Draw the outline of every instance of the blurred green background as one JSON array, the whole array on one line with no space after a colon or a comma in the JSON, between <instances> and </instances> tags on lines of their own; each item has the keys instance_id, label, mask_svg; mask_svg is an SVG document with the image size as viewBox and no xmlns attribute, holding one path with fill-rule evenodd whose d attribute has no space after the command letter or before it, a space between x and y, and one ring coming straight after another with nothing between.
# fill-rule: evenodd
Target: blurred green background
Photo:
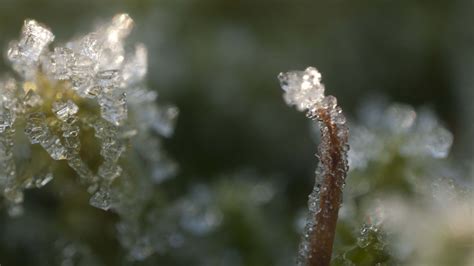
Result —
<instances>
[{"instance_id":1,"label":"blurred green background","mask_svg":"<svg viewBox=\"0 0 474 266\"><path fill-rule=\"evenodd\" d=\"M196 182L211 182L226 173L253 168L262 178L271 179L276 178L286 184L284 193L291 201L291 206L304 206L312 185L316 160L314 156L316 144L311 136L310 125L304 115L290 109L284 104L276 77L279 72L314 65L322 72L327 93L336 96L349 117L354 117L356 108L366 99L374 95L382 95L393 101L408 103L417 106L425 105L431 107L454 134L454 157L462 164L471 163L473 154L474 118L474 0L431 1L351 0L318 1L312 0L242 0L238 1L210 0L143 0L115 1L83 0L0 0L0 44L5 48L9 40L17 38L24 18L33 18L51 27L58 43L91 30L95 24L107 19L119 12L128 12L137 24L128 43L144 42L149 50L149 86L159 92L161 101L175 104L180 108L180 114L175 135L165 143L166 149L181 167L176 178L184 184ZM3 60L0 64L0 72L11 71Z\"/></svg>"}]
</instances>

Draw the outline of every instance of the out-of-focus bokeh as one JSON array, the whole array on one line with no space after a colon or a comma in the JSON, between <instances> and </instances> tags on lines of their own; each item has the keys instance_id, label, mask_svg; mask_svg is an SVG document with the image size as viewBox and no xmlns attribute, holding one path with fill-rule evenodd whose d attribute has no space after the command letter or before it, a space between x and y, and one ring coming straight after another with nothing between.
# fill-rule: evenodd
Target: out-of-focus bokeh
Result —
<instances>
[{"instance_id":1,"label":"out-of-focus bokeh","mask_svg":"<svg viewBox=\"0 0 474 266\"><path fill-rule=\"evenodd\" d=\"M130 46L137 42L143 42L149 50L149 86L159 92L160 101L175 104L181 111L174 136L165 142L166 149L179 165L179 172L173 181L180 185L168 185L177 198L194 183L226 185L226 179L238 173L246 178L258 177L262 182L273 181L283 184L281 194L286 198L275 211L287 212L293 215L304 206L314 181L316 141L311 135L311 125L305 117L285 105L276 77L278 72L315 66L322 72L327 94L335 95L349 117L355 117L357 108L369 98L383 96L388 100L429 107L436 113L454 135L452 157L462 168L472 164L474 128L474 3L470 0L437 1L347 0L320 1L308 0L248 0L236 1L202 0L135 0L121 1L88 0L0 0L0 44L4 50L10 40L17 38L24 19L32 18L51 27L56 36L56 42L66 41L76 34L90 31L94 26L120 12L128 12L137 24L129 40ZM235 245L244 249L257 249L272 243L247 243L243 237ZM294 234L294 241L285 252L296 251L298 236ZM11 71L4 59L0 64L0 73ZM278 251L269 246L264 249L270 254ZM90 215L104 215L94 209ZM252 233L241 227L242 235ZM53 207L50 215L57 215ZM9 241L4 235L0 241Z\"/></svg>"}]
</instances>

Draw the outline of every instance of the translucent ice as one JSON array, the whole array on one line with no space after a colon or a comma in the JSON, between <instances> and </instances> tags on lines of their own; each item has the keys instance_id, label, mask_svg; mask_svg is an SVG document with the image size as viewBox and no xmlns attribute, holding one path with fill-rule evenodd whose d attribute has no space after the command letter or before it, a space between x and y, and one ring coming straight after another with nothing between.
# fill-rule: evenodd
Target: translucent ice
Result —
<instances>
[{"instance_id":1,"label":"translucent ice","mask_svg":"<svg viewBox=\"0 0 474 266\"><path fill-rule=\"evenodd\" d=\"M100 107L102 117L106 120L117 126L121 124L128 116L128 112L126 98L126 94L118 92L112 92L108 93L104 93L99 96L98 100Z\"/></svg>"},{"instance_id":2,"label":"translucent ice","mask_svg":"<svg viewBox=\"0 0 474 266\"><path fill-rule=\"evenodd\" d=\"M26 78L31 78L35 73L35 67L42 53L48 44L54 40L54 36L50 30L33 20L26 20L23 27L20 40L17 42L12 42L9 47L7 54L8 58L12 64L14 69L24 76Z\"/></svg>"},{"instance_id":3,"label":"translucent ice","mask_svg":"<svg viewBox=\"0 0 474 266\"><path fill-rule=\"evenodd\" d=\"M44 101L43 100L34 90L28 90L22 100L22 103L25 108L25 109L29 110L33 109L42 105Z\"/></svg>"},{"instance_id":4,"label":"translucent ice","mask_svg":"<svg viewBox=\"0 0 474 266\"><path fill-rule=\"evenodd\" d=\"M133 28L134 23L130 16L127 14L118 14L112 18L112 22L111 23L108 27L106 31L107 33L107 41L112 44L120 42L126 37L127 37Z\"/></svg>"},{"instance_id":5,"label":"translucent ice","mask_svg":"<svg viewBox=\"0 0 474 266\"><path fill-rule=\"evenodd\" d=\"M297 109L301 111L310 109L324 98L324 86L321 82L321 74L313 67L309 67L303 71L293 71L279 74L278 78L282 88L285 92L284 97L286 103L290 105L295 105Z\"/></svg>"},{"instance_id":6,"label":"translucent ice","mask_svg":"<svg viewBox=\"0 0 474 266\"><path fill-rule=\"evenodd\" d=\"M45 58L43 64L44 62L44 67L45 71L52 75L53 78L60 80L66 80L71 78L74 65L75 65L76 59L74 53L71 49L64 47L56 47L53 52L50 56Z\"/></svg>"},{"instance_id":7,"label":"translucent ice","mask_svg":"<svg viewBox=\"0 0 474 266\"><path fill-rule=\"evenodd\" d=\"M72 101L70 100L66 100L68 101L57 101L52 104L52 110L58 119L62 120L61 121L65 122L70 118L74 116L78 111L79 109L77 105Z\"/></svg>"},{"instance_id":8,"label":"translucent ice","mask_svg":"<svg viewBox=\"0 0 474 266\"><path fill-rule=\"evenodd\" d=\"M7 109L3 106L0 106L0 133L6 132L5 131L5 130L13 125L14 118L14 114L11 110Z\"/></svg>"},{"instance_id":9,"label":"translucent ice","mask_svg":"<svg viewBox=\"0 0 474 266\"><path fill-rule=\"evenodd\" d=\"M8 191L13 191L15 195L21 196L21 191L19 194L16 188L15 190L16 165L13 156L13 144L14 146L13 137L15 132L12 128L8 127L4 131L0 133L0 193L4 193ZM17 197L14 197L13 201L18 202Z\"/></svg>"},{"instance_id":10,"label":"translucent ice","mask_svg":"<svg viewBox=\"0 0 474 266\"><path fill-rule=\"evenodd\" d=\"M35 187L36 188L40 188L48 184L53 178L53 176L51 172L46 172L48 173L40 173L34 176L25 184L25 188L31 188Z\"/></svg>"},{"instance_id":11,"label":"translucent ice","mask_svg":"<svg viewBox=\"0 0 474 266\"><path fill-rule=\"evenodd\" d=\"M139 222L146 206L152 206L153 190L156 184L164 181L176 172L177 164L168 158L161 147L161 137L173 134L178 109L172 106L157 106L157 92L147 88L145 78L147 71L147 52L144 44L138 44L130 51L126 51L125 39L133 29L133 20L126 14L118 14L109 22L84 35L50 49L48 47L55 37L45 26L31 20L26 21L19 40L11 43L8 48L7 57L11 65L19 74L19 78L0 78L0 193L11 215L20 214L25 189L44 187L54 176L63 176L74 172L90 196L89 204L104 210L111 209L120 216L121 223L126 224L127 241L121 242L134 259L145 258L159 249L156 242L151 242L151 238L142 234ZM75 258L76 249L65 247L68 256ZM65 163L55 163L51 160L64 160L72 171L65 171ZM128 148L127 160L120 159ZM73 263L68 258L64 263ZM163 237L164 241L168 243L168 237Z\"/></svg>"},{"instance_id":12,"label":"translucent ice","mask_svg":"<svg viewBox=\"0 0 474 266\"><path fill-rule=\"evenodd\" d=\"M66 158L66 151L64 147L61 143L59 138L51 133L46 123L46 119L44 113L33 113L28 115L25 129L25 132L33 145L38 143L48 152L52 159L57 160L61 160Z\"/></svg>"},{"instance_id":13,"label":"translucent ice","mask_svg":"<svg viewBox=\"0 0 474 266\"><path fill-rule=\"evenodd\" d=\"M110 209L111 205L111 199L110 190L111 189L102 187L97 191L96 191L90 199L90 204L95 207L101 209L106 210Z\"/></svg>"}]
</instances>

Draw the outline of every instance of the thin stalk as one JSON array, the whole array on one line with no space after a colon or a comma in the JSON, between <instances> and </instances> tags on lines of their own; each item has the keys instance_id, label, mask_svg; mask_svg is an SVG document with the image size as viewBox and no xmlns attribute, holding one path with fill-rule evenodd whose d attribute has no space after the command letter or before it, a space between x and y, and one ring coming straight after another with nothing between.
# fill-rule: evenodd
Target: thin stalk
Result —
<instances>
[{"instance_id":1,"label":"thin stalk","mask_svg":"<svg viewBox=\"0 0 474 266\"><path fill-rule=\"evenodd\" d=\"M334 123L331 114L334 110L334 105L327 108L318 108L316 116L319 122L321 134L321 143L319 147L318 155L320 159L319 166L322 171L318 171L322 176L317 177L316 186L319 190L319 209L313 217L315 226L310 236L310 246L309 253L307 257L307 265L314 266L326 266L330 265L334 239L335 235L339 208L342 202L342 189L347 169L346 155L347 145L347 139L346 128Z\"/></svg>"},{"instance_id":2,"label":"thin stalk","mask_svg":"<svg viewBox=\"0 0 474 266\"><path fill-rule=\"evenodd\" d=\"M309 67L302 71L292 71L279 74L278 78L284 93L283 97L286 103L300 111L307 111L308 117L319 122L321 134L321 143L318 149L318 156L320 160L316 173L316 182L308 202L309 211L297 261L297 266L329 266L331 259L339 208L342 202L342 191L348 169L347 163L348 139L348 130L345 117L334 96L324 96L325 88L321 81L321 75L315 67Z\"/></svg>"}]
</instances>

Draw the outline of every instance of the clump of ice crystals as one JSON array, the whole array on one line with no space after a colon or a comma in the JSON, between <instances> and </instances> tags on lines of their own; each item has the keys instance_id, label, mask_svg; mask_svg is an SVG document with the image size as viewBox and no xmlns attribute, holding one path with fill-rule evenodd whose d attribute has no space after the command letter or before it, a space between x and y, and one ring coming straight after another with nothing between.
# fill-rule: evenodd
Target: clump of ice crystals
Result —
<instances>
[{"instance_id":1,"label":"clump of ice crystals","mask_svg":"<svg viewBox=\"0 0 474 266\"><path fill-rule=\"evenodd\" d=\"M20 40L11 42L7 52L7 57L12 63L13 68L27 79L33 79L38 66L40 57L49 44L54 40L54 34L46 27L33 20L25 20Z\"/></svg>"},{"instance_id":2,"label":"clump of ice crystals","mask_svg":"<svg viewBox=\"0 0 474 266\"><path fill-rule=\"evenodd\" d=\"M23 189L44 186L52 179L58 161L64 161L72 168L91 195L90 204L105 210L121 205L113 202L122 198L112 188L115 180L120 177L124 178L126 170L120 159L129 147L137 154L156 183L166 179L177 167L162 153L157 135L169 137L172 133L178 110L172 106L160 107L156 105L156 92L149 90L144 83L147 70L147 50L143 44L136 45L134 51L128 52L125 48L125 39L133 28L133 20L126 14L120 14L113 17L111 21L92 32L55 47L50 48L55 36L49 28L33 20L25 20L19 40L10 42L7 52L7 59L20 78L5 77L0 80L0 191L10 208L12 214L19 214L18 208L23 199ZM32 146L16 150L16 141L23 141L23 133ZM30 165L21 164L27 169L18 169L19 159L31 161ZM92 165L85 157L94 158L98 165ZM51 159L44 158L45 153L37 149L39 144ZM90 153L99 149L99 154ZM93 143L98 143L98 147L92 147Z\"/></svg>"},{"instance_id":3,"label":"clump of ice crystals","mask_svg":"<svg viewBox=\"0 0 474 266\"><path fill-rule=\"evenodd\" d=\"M321 82L321 75L315 67L309 67L302 71L293 71L279 74L278 78L281 86L284 91L284 100L289 105L293 105L300 111L307 111L307 116L312 119L318 120L321 134L321 143L318 149L319 164L316 173L315 185L312 192L309 196L308 205L309 210L297 260L297 265L307 265L309 260L314 260L313 255L316 245L324 245L324 243L314 243L314 235L322 235L317 231L332 230L324 226L330 218L336 216L342 199L342 190L345 183L345 176L348 170L347 155L348 147L348 128L346 124L346 119L334 96L324 96L324 86ZM335 192L339 195L330 195Z\"/></svg>"},{"instance_id":4,"label":"clump of ice crystals","mask_svg":"<svg viewBox=\"0 0 474 266\"><path fill-rule=\"evenodd\" d=\"M324 97L324 86L321 82L321 74L313 67L309 67L302 71L293 71L279 74L278 78L282 88L285 92L284 97L285 102L289 105L294 105L300 111L308 110L321 101Z\"/></svg>"}]
</instances>

